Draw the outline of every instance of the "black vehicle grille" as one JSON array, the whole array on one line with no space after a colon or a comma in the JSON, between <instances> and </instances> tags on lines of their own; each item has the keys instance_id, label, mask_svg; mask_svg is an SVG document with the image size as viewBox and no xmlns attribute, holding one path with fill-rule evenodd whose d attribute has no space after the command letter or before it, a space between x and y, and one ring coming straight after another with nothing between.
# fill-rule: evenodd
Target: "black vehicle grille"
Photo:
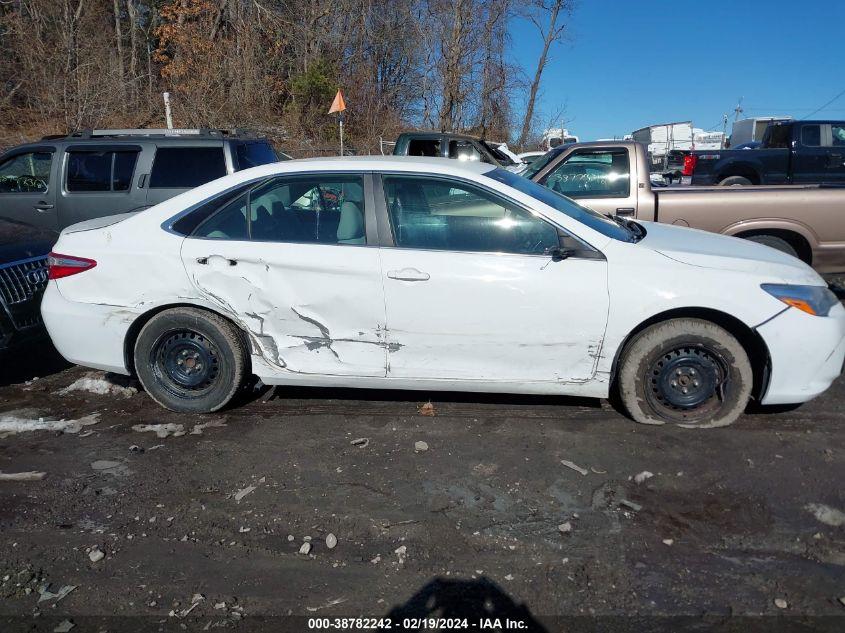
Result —
<instances>
[{"instance_id":1,"label":"black vehicle grille","mask_svg":"<svg viewBox=\"0 0 845 633\"><path fill-rule=\"evenodd\" d=\"M40 294L46 287L48 278L47 271L47 257L36 258L0 265L0 296L9 307L31 300L35 296Z\"/></svg>"}]
</instances>

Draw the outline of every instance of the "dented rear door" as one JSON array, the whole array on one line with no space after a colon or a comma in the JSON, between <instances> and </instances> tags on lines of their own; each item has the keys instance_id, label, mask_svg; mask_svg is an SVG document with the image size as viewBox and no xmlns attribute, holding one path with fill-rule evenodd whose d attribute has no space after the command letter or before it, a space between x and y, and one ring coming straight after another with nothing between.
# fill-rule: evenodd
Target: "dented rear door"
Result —
<instances>
[{"instance_id":1,"label":"dented rear door","mask_svg":"<svg viewBox=\"0 0 845 633\"><path fill-rule=\"evenodd\" d=\"M384 376L386 364L385 312L378 249L367 245L363 232L363 196L360 176L318 176L279 178L228 204L183 242L182 258L189 277L200 296L240 323L249 332L254 354L258 354L281 376L291 373L360 376ZM243 230L241 214L251 217Z\"/></svg>"}]
</instances>

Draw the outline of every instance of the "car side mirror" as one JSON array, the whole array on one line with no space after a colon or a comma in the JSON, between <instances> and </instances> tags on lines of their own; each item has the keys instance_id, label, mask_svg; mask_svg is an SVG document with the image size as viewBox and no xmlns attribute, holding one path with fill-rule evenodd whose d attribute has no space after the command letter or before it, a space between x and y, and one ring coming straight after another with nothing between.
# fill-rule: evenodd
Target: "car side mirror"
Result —
<instances>
[{"instance_id":1,"label":"car side mirror","mask_svg":"<svg viewBox=\"0 0 845 633\"><path fill-rule=\"evenodd\" d=\"M568 258L570 254L567 250L560 247L555 247L550 249L548 253L550 255L553 262L558 262Z\"/></svg>"}]
</instances>

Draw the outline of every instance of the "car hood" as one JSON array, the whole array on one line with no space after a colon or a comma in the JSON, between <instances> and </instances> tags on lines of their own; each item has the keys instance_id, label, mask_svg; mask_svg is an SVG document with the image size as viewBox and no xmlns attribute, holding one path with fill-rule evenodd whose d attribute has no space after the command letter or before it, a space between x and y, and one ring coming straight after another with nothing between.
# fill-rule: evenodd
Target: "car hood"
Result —
<instances>
[{"instance_id":1,"label":"car hood","mask_svg":"<svg viewBox=\"0 0 845 633\"><path fill-rule=\"evenodd\" d=\"M0 220L0 265L20 260L47 255L58 237L58 233L48 229L37 228L27 224L4 220Z\"/></svg>"},{"instance_id":2,"label":"car hood","mask_svg":"<svg viewBox=\"0 0 845 633\"><path fill-rule=\"evenodd\" d=\"M647 222L641 222L648 234L638 243L676 261L691 265L708 268L757 274L763 277L779 280L788 283L815 285L825 285L820 275L799 259L772 248L743 239L683 227Z\"/></svg>"}]
</instances>

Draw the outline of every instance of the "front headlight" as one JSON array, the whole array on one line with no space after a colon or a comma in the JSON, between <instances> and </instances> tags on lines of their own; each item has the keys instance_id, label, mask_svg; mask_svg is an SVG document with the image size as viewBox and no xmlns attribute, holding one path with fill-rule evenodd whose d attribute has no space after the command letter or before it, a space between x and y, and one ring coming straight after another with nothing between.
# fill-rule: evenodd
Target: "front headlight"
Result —
<instances>
[{"instance_id":1,"label":"front headlight","mask_svg":"<svg viewBox=\"0 0 845 633\"><path fill-rule=\"evenodd\" d=\"M762 289L782 302L814 316L827 316L833 306L839 303L838 297L827 287L819 286L796 285L788 284L761 284Z\"/></svg>"}]
</instances>

